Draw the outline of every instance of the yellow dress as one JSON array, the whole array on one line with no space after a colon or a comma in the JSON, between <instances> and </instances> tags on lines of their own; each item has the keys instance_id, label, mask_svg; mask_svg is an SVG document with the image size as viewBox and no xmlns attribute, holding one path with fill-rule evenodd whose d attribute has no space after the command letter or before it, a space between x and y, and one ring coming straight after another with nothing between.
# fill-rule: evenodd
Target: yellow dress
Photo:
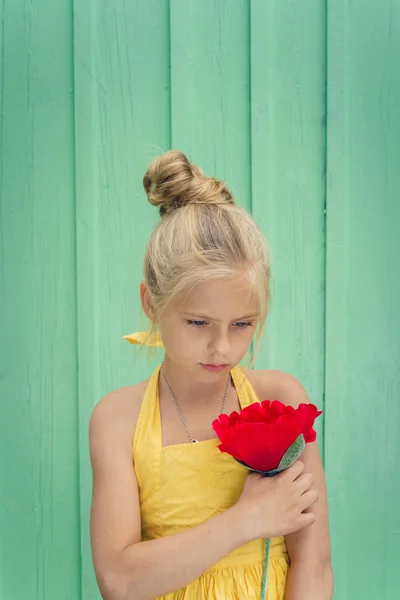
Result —
<instances>
[{"instance_id":1,"label":"yellow dress","mask_svg":"<svg viewBox=\"0 0 400 600\"><path fill-rule=\"evenodd\" d=\"M160 367L157 367L150 379L141 406L133 442L133 458L139 488L143 541L158 538L183 531L200 524L234 505L240 496L248 471L227 454L219 452L217 438L195 444L187 443L162 447L161 421L159 408L158 383ZM164 600L260 600L265 541L260 539L246 544L227 555L199 577L180 590L163 597ZM272 538L268 574L267 600L283 600L289 563L284 537ZM242 408L259 400L252 386L239 367L235 367L230 373ZM138 343L130 339L131 343Z\"/></svg>"}]
</instances>

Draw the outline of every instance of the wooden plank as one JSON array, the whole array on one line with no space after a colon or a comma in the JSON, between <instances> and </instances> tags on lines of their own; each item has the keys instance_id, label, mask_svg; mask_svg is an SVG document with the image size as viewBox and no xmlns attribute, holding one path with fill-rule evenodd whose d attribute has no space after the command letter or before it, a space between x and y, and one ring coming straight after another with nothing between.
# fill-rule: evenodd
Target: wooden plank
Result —
<instances>
[{"instance_id":1,"label":"wooden plank","mask_svg":"<svg viewBox=\"0 0 400 600\"><path fill-rule=\"evenodd\" d=\"M147 326L140 316L139 284L142 277L142 263L145 245L158 218L156 210L148 204L141 182L146 168L152 157L170 148L170 124L168 3L163 0L117 3L101 0L95 3L75 2L76 169L77 203L76 225L77 233L78 307L79 389L81 523L82 531L82 598L89 600L99 597L92 567L88 530L91 493L91 473L89 465L87 432L89 416L94 405L102 396L113 389L145 379L153 368L154 361L147 363L146 352L136 359L136 349L123 340L122 336Z\"/></svg>"},{"instance_id":2,"label":"wooden plank","mask_svg":"<svg viewBox=\"0 0 400 600\"><path fill-rule=\"evenodd\" d=\"M199 164L205 173L225 180L240 205L250 208L250 142L249 119L249 12L247 0L228 1L204 0L200 2L188 2L184 0L171 0L171 99L172 146L185 152L193 162Z\"/></svg>"},{"instance_id":3,"label":"wooden plank","mask_svg":"<svg viewBox=\"0 0 400 600\"><path fill-rule=\"evenodd\" d=\"M312 402L324 409L324 267L325 135L325 11L323 3L252 0L251 5L251 143L252 167L252 199L253 215L269 242L272 266L272 302L263 342L255 367L278 369L298 377L308 392ZM317 425L320 446L323 453L323 421L321 417Z\"/></svg>"},{"instance_id":4,"label":"wooden plank","mask_svg":"<svg viewBox=\"0 0 400 600\"><path fill-rule=\"evenodd\" d=\"M0 436L1 553L0 596L16 600L67 600L80 597L78 472L76 392L76 303L74 230L75 226L73 146L72 45L72 16L70 0L29 2L16 0L3 3L3 43L1 128L1 215L0 220L1 326L0 391L1 403Z\"/></svg>"},{"instance_id":5,"label":"wooden plank","mask_svg":"<svg viewBox=\"0 0 400 600\"><path fill-rule=\"evenodd\" d=\"M400 79L398 60L400 53L400 4L393 2L337 2L328 0L328 152L327 225L326 418L326 465L328 479L336 587L335 597L345 600L372 598L391 600L399 595L400 573L398 568L400 520L398 506L400 495L399 446L398 441L400 418L400 338L398 260L400 249L398 230L400 215L399 191Z\"/></svg>"}]
</instances>

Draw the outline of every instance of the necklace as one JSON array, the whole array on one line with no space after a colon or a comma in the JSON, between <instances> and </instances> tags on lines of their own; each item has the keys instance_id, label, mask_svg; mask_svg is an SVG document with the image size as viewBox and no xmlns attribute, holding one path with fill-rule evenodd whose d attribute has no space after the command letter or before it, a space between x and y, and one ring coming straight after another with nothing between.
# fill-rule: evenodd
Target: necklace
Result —
<instances>
[{"instance_id":1,"label":"necklace","mask_svg":"<svg viewBox=\"0 0 400 600\"><path fill-rule=\"evenodd\" d=\"M174 396L170 386L165 376L162 363L160 371L170 396L177 410L179 415L188 435L189 439L191 443L200 443L194 437L190 429L179 405ZM231 380L231 374L229 373L227 382L222 403L220 414L224 413L227 398L230 384ZM213 435L217 438L217 434Z\"/></svg>"}]
</instances>

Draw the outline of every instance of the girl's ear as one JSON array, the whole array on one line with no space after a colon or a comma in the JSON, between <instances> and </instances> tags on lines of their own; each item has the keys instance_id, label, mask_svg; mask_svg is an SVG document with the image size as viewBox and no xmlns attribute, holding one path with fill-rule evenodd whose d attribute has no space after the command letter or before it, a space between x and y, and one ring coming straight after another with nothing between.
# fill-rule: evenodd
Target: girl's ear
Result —
<instances>
[{"instance_id":1,"label":"girl's ear","mask_svg":"<svg viewBox=\"0 0 400 600\"><path fill-rule=\"evenodd\" d=\"M152 305L150 293L147 285L145 282L141 282L140 287L140 294L141 304L144 312L147 317L152 321L154 321L155 314Z\"/></svg>"}]
</instances>

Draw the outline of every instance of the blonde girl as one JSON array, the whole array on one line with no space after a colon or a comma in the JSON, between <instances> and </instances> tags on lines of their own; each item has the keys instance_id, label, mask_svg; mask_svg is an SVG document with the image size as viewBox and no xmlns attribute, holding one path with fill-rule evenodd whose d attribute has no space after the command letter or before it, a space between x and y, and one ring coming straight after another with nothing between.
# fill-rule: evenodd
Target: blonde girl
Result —
<instances>
[{"instance_id":1,"label":"blonde girl","mask_svg":"<svg viewBox=\"0 0 400 600\"><path fill-rule=\"evenodd\" d=\"M228 413L263 399L276 399L293 406L309 401L302 385L291 375L276 371L239 368L253 340L257 348L268 311L270 291L270 268L265 239L249 214L237 206L224 182L206 176L180 152L170 150L153 161L142 180L150 203L158 207L162 219L150 237L144 259L144 277L139 289L142 308L152 324L150 331L126 336L129 342L164 347L164 359L147 381L110 392L95 406L90 421L90 452L93 475L93 494L91 512L91 537L93 561L99 587L104 600L258 600L260 596L265 538L271 538L267 600L331 600L333 591L325 480L317 443L308 444L300 460L285 472L269 480L249 473L231 457L220 452L211 423L222 412Z\"/></svg>"}]
</instances>

